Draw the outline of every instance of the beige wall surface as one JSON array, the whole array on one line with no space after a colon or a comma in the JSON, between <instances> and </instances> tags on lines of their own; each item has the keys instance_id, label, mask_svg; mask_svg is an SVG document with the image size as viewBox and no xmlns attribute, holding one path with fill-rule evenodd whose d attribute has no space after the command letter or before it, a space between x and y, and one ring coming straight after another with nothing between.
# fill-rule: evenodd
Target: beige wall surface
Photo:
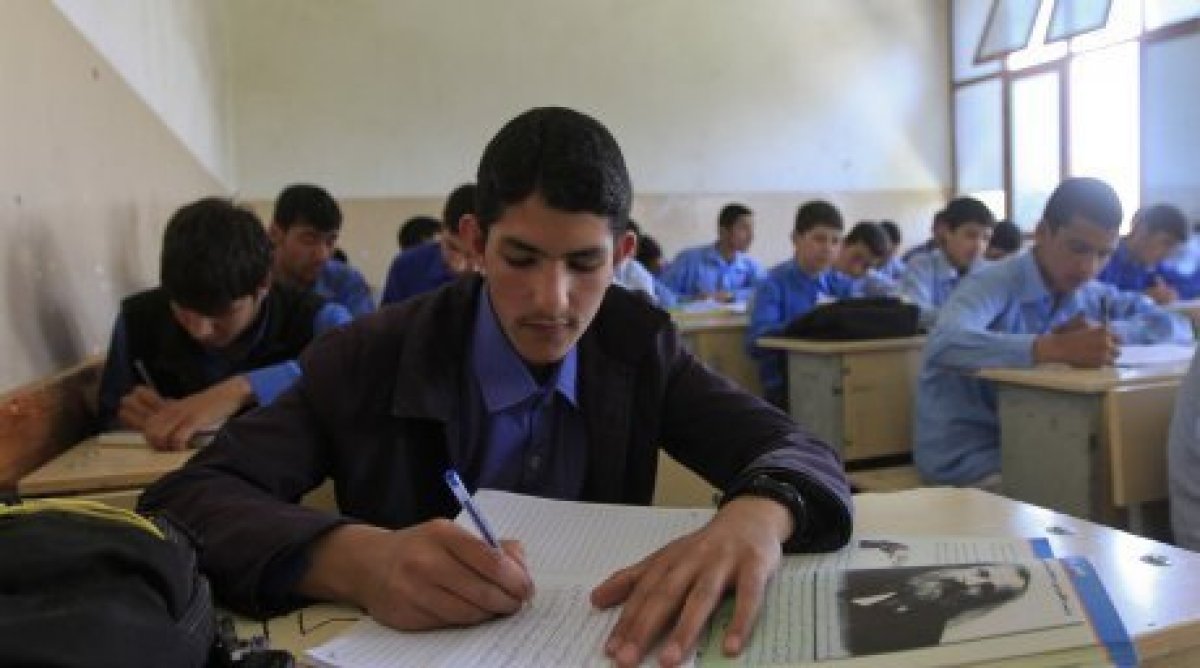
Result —
<instances>
[{"instance_id":1,"label":"beige wall surface","mask_svg":"<svg viewBox=\"0 0 1200 668\"><path fill-rule=\"evenodd\" d=\"M0 106L0 309L0 390L8 389L78 361L85 355L104 352L118 300L125 294L155 283L161 231L169 214L183 201L205 194L223 192L220 185L50 2L27 0L0 3L0 81L4 102Z\"/></svg>"}]
</instances>

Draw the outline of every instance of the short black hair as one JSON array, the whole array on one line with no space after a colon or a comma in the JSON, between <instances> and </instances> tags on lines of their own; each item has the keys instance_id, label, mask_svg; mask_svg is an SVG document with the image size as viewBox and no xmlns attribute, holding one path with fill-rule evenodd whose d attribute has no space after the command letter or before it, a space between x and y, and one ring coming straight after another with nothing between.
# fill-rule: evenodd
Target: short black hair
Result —
<instances>
[{"instance_id":1,"label":"short black hair","mask_svg":"<svg viewBox=\"0 0 1200 668\"><path fill-rule=\"evenodd\" d=\"M643 266L649 268L652 263L662 258L663 254L661 247L657 241L651 236L647 235L639 235L636 258Z\"/></svg>"},{"instance_id":2,"label":"short black hair","mask_svg":"<svg viewBox=\"0 0 1200 668\"><path fill-rule=\"evenodd\" d=\"M321 232L326 233L340 230L342 223L342 213L335 199L324 189L318 186L309 184L294 184L285 188L277 198L273 215L272 222L285 231L298 224L310 226Z\"/></svg>"},{"instance_id":3,"label":"short black hair","mask_svg":"<svg viewBox=\"0 0 1200 668\"><path fill-rule=\"evenodd\" d=\"M1023 238L1021 230L1013 223L1008 220L1000 220L995 226L991 237L989 241L988 248L995 249L1005 252L1006 254L1015 252L1020 250L1023 244Z\"/></svg>"},{"instance_id":4,"label":"short black hair","mask_svg":"<svg viewBox=\"0 0 1200 668\"><path fill-rule=\"evenodd\" d=\"M464 183L455 188L448 196L442 211L442 226L452 234L458 234L461 220L463 216L476 214L476 207L477 189L474 183Z\"/></svg>"},{"instance_id":5,"label":"short black hair","mask_svg":"<svg viewBox=\"0 0 1200 668\"><path fill-rule=\"evenodd\" d=\"M1144 226L1146 233L1162 233L1170 236L1179 242L1187 241L1189 234L1189 226L1183 213L1176 207L1169 204L1159 204L1141 208L1133 217L1135 230Z\"/></svg>"},{"instance_id":6,"label":"short black hair","mask_svg":"<svg viewBox=\"0 0 1200 668\"><path fill-rule=\"evenodd\" d=\"M730 203L723 207L718 216L718 228L723 229L728 228L734 225L741 217L754 215L748 207L739 203Z\"/></svg>"},{"instance_id":7,"label":"short black hair","mask_svg":"<svg viewBox=\"0 0 1200 668\"><path fill-rule=\"evenodd\" d=\"M594 214L606 218L614 235L624 231L631 205L632 187L626 164L616 140L602 124L585 114L561 107L542 107L524 112L504 125L486 146L480 161L477 174L477 215L480 228L486 235L492 224L501 218L506 208L524 201L536 192L549 207L565 212Z\"/></svg>"},{"instance_id":8,"label":"short black hair","mask_svg":"<svg viewBox=\"0 0 1200 668\"><path fill-rule=\"evenodd\" d=\"M1082 217L1089 222L1110 231L1118 230L1122 219L1122 208L1116 192L1104 181L1090 177L1072 177L1065 180L1057 186L1047 201L1042 220L1051 232L1067 224L1076 216Z\"/></svg>"},{"instance_id":9,"label":"short black hair","mask_svg":"<svg viewBox=\"0 0 1200 668\"><path fill-rule=\"evenodd\" d=\"M863 244L873 256L881 258L886 255L888 247L888 240L886 234L878 224L868 221L864 221L855 225L843 240L843 246L854 244Z\"/></svg>"},{"instance_id":10,"label":"short black hair","mask_svg":"<svg viewBox=\"0 0 1200 668\"><path fill-rule=\"evenodd\" d=\"M343 249L339 247L335 247L331 252L331 259L338 261L344 264L350 264L349 259L346 253Z\"/></svg>"},{"instance_id":11,"label":"short black hair","mask_svg":"<svg viewBox=\"0 0 1200 668\"><path fill-rule=\"evenodd\" d=\"M441 222L436 218L425 215L419 215L408 218L398 229L397 239L400 250L405 250L430 240L441 231Z\"/></svg>"},{"instance_id":12,"label":"short black hair","mask_svg":"<svg viewBox=\"0 0 1200 668\"><path fill-rule=\"evenodd\" d=\"M898 225L894 222L890 220L884 220L879 223L880 228L884 231L892 245L897 246L901 243L902 239L901 231Z\"/></svg>"},{"instance_id":13,"label":"short black hair","mask_svg":"<svg viewBox=\"0 0 1200 668\"><path fill-rule=\"evenodd\" d=\"M639 237L643 234L640 226L633 218L628 218L626 222L626 230L633 233Z\"/></svg>"},{"instance_id":14,"label":"short black hair","mask_svg":"<svg viewBox=\"0 0 1200 668\"><path fill-rule=\"evenodd\" d=\"M844 226L842 216L835 206L825 200L813 200L803 204L798 208L795 218L793 233L797 235L801 235L814 228L820 226L830 227L842 230Z\"/></svg>"},{"instance_id":15,"label":"short black hair","mask_svg":"<svg viewBox=\"0 0 1200 668\"><path fill-rule=\"evenodd\" d=\"M208 197L183 206L173 214L165 229L160 262L160 283L169 300L181 307L208 315L221 315L235 300L251 295L266 282L272 260L272 245L261 222L251 210L236 205L229 199Z\"/></svg>"},{"instance_id":16,"label":"short black hair","mask_svg":"<svg viewBox=\"0 0 1200 668\"><path fill-rule=\"evenodd\" d=\"M994 227L996 223L994 215L984 203L977 199L970 197L959 197L950 201L940 213L943 222L949 230L956 230L964 224L973 223L988 227Z\"/></svg>"}]
</instances>

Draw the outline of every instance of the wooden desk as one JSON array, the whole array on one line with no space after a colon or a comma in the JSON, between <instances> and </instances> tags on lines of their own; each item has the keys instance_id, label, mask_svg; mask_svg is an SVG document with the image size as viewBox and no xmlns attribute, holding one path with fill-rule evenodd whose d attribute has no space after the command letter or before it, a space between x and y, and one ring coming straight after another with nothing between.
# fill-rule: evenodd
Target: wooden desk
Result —
<instances>
[{"instance_id":1,"label":"wooden desk","mask_svg":"<svg viewBox=\"0 0 1200 668\"><path fill-rule=\"evenodd\" d=\"M972 489L928 488L893 493L857 495L857 535L886 533L918 535L944 535L1046 537L1057 555L1086 555L1094 565L1131 636L1135 639L1143 665L1158 667L1200 666L1200 555L1030 505ZM328 623L307 634L301 634L296 613L268 621L272 644L299 655L307 648L321 644L349 626L349 621ZM342 606L321 605L306 609L304 621L307 628L322 620L357 618L361 613ZM260 623L240 620L239 634L262 633ZM1165 556L1171 564L1158 567L1141 560L1146 556Z\"/></svg>"},{"instance_id":2,"label":"wooden desk","mask_svg":"<svg viewBox=\"0 0 1200 668\"><path fill-rule=\"evenodd\" d=\"M985 369L978 375L995 383L998 397L1003 484L1005 495L1115 526L1124 525L1122 509L1133 510L1136 525L1136 505L1164 498L1167 492L1166 463L1167 432L1178 385L1189 364L1179 363L1134 369L1075 369L1064 367L1040 367L1028 369Z\"/></svg>"},{"instance_id":3,"label":"wooden desk","mask_svg":"<svg viewBox=\"0 0 1200 668\"><path fill-rule=\"evenodd\" d=\"M99 445L94 439L88 439L69 449L18 481L16 490L22 496L75 495L128 490L137 491L180 467L194 454L195 450L172 452L159 452L144 448Z\"/></svg>"},{"instance_id":4,"label":"wooden desk","mask_svg":"<svg viewBox=\"0 0 1200 668\"><path fill-rule=\"evenodd\" d=\"M749 316L728 312L709 313L673 313L672 317L678 327L685 344L693 353L713 370L732 380L744 389L758 396L763 395L755 363L747 353L745 340Z\"/></svg>"},{"instance_id":5,"label":"wooden desk","mask_svg":"<svg viewBox=\"0 0 1200 668\"><path fill-rule=\"evenodd\" d=\"M849 461L911 452L913 401L924 337L839 342L802 340L768 337L758 340L759 347L786 351L790 412L795 419L842 452L843 458Z\"/></svg>"}]
</instances>

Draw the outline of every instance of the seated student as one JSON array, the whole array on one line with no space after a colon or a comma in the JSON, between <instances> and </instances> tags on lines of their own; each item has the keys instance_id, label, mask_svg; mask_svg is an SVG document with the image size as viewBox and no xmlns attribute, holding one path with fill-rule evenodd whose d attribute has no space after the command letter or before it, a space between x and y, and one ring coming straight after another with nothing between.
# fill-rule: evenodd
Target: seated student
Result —
<instances>
[{"instance_id":1,"label":"seated student","mask_svg":"<svg viewBox=\"0 0 1200 668\"><path fill-rule=\"evenodd\" d=\"M936 319L938 310L946 301L963 276L979 267L984 261L981 257L989 242L995 221L991 211L981 202L969 196L952 200L941 213L945 228L942 238L942 248L914 257L908 266L908 271L901 282L900 290L903 297L920 308L920 325L928 330Z\"/></svg>"},{"instance_id":2,"label":"seated student","mask_svg":"<svg viewBox=\"0 0 1200 668\"><path fill-rule=\"evenodd\" d=\"M667 265L660 244L651 236L638 233L638 241L635 259L650 272L654 279L654 292L659 304L665 308L671 308L677 305L679 300L678 296L663 282L662 277Z\"/></svg>"},{"instance_id":3,"label":"seated student","mask_svg":"<svg viewBox=\"0 0 1200 668\"><path fill-rule=\"evenodd\" d=\"M443 208L441 225L442 231L437 241L424 244L396 255L389 269L380 305L402 302L412 297L437 288L463 274L475 270L476 260L462 238L461 225L464 219L474 215L476 186L470 183L460 185L451 192Z\"/></svg>"},{"instance_id":4,"label":"seated student","mask_svg":"<svg viewBox=\"0 0 1200 668\"><path fill-rule=\"evenodd\" d=\"M921 254L930 252L940 247L941 239L945 230L944 222L941 217L942 211L935 213L931 222L931 234L930 238L921 244L909 249L903 256L902 259L906 264L913 258Z\"/></svg>"},{"instance_id":5,"label":"seated student","mask_svg":"<svg viewBox=\"0 0 1200 668\"><path fill-rule=\"evenodd\" d=\"M442 223L436 218L424 215L409 217L399 228L397 235L398 247L400 252L412 249L420 245L437 239L442 231Z\"/></svg>"},{"instance_id":6,"label":"seated student","mask_svg":"<svg viewBox=\"0 0 1200 668\"><path fill-rule=\"evenodd\" d=\"M813 309L820 301L850 296L852 285L849 280L831 270L840 245L843 226L841 214L832 204L815 199L800 206L796 213L792 238L794 257L774 267L758 285L750 304L750 313L745 346L756 361L765 396L771 403L786 411L788 403L784 353L778 351L761 349L756 344L759 338L779 333L794 319Z\"/></svg>"},{"instance_id":7,"label":"seated student","mask_svg":"<svg viewBox=\"0 0 1200 668\"><path fill-rule=\"evenodd\" d=\"M834 550L847 542L851 529L849 490L837 455L782 413L711 372L684 348L668 315L611 284L613 265L631 253L634 240L623 232L633 194L617 142L596 120L563 108L541 108L524 113L505 125L486 147L478 169L478 216L463 223L464 235L482 258L484 272L363 319L322 338L301 360L305 375L275 404L236 420L182 469L145 492L141 507L169 512L205 543L200 562L223 602L263 616L319 599L359 606L381 624L409 630L480 624L499 615L517 614L534 591L517 543L506 541L495 551L474 532L449 521L459 510L442 477L448 467L456 467L468 485L583 501L646 504L651 502L660 447L724 491L727 500L708 524L612 576L591 592L592 605L624 608L603 650L621 666L635 666L661 636L660 662L680 664L726 591L736 595L736 613L722 646L729 655L742 651L766 584L778 566L782 547L788 550ZM343 516L300 506L294 501L331 475Z\"/></svg>"},{"instance_id":8,"label":"seated student","mask_svg":"<svg viewBox=\"0 0 1200 668\"><path fill-rule=\"evenodd\" d=\"M267 405L300 375L294 359L316 334L350 320L350 314L340 305L326 303L319 297L270 284L271 245L261 223L253 213L221 198L206 198L182 207L172 217L165 230L161 255L160 286L125 298L116 319L99 390L99 415L104 428L123 427L142 431L153 448L182 449L197 431L218 423L252 405Z\"/></svg>"},{"instance_id":9,"label":"seated student","mask_svg":"<svg viewBox=\"0 0 1200 668\"><path fill-rule=\"evenodd\" d=\"M895 282L882 275L877 269L884 259L889 243L886 235L877 224L869 222L859 222L843 240L833 263L833 271L850 285L849 297L869 297L892 296L898 294L899 288Z\"/></svg>"},{"instance_id":10,"label":"seated student","mask_svg":"<svg viewBox=\"0 0 1200 668\"><path fill-rule=\"evenodd\" d=\"M1188 224L1182 213L1171 205L1162 204L1143 208L1134 215L1131 233L1121 241L1115 253L1097 279L1126 291L1142 292L1159 304L1167 304L1178 299L1177 291L1164 280L1163 260L1188 239Z\"/></svg>"},{"instance_id":11,"label":"seated student","mask_svg":"<svg viewBox=\"0 0 1200 668\"><path fill-rule=\"evenodd\" d=\"M753 215L749 208L732 202L723 208L718 218L718 239L716 243L683 250L676 256L662 276L664 284L683 300L712 300L720 302L744 302L751 294L756 283L764 274L759 262L747 254L753 239Z\"/></svg>"},{"instance_id":12,"label":"seated student","mask_svg":"<svg viewBox=\"0 0 1200 668\"><path fill-rule=\"evenodd\" d=\"M902 236L900 228L895 222L888 220L879 222L879 227L884 231L889 243L887 252L879 268L880 274L892 281L899 281L903 276L906 267L905 263L900 257L899 250L902 243Z\"/></svg>"},{"instance_id":13,"label":"seated student","mask_svg":"<svg viewBox=\"0 0 1200 668\"><path fill-rule=\"evenodd\" d=\"M989 261L996 261L1018 252L1022 249L1024 241L1021 230L1013 223L1007 220L1002 220L996 223L983 258Z\"/></svg>"},{"instance_id":14,"label":"seated student","mask_svg":"<svg viewBox=\"0 0 1200 668\"><path fill-rule=\"evenodd\" d=\"M1116 246L1122 210L1116 194L1107 184L1092 178L1070 178L1061 183L1049 197L1032 249L1007 261L990 264L966 276L942 308L924 353L916 404L914 460L922 477L932 483L995 488L999 486L1000 460L995 388L974 375L984 367L1026 367L1049 362L1092 368L1113 363L1120 343L1191 342L1191 326L1184 317L1159 308L1142 295L1121 291L1093 280Z\"/></svg>"},{"instance_id":15,"label":"seated student","mask_svg":"<svg viewBox=\"0 0 1200 668\"><path fill-rule=\"evenodd\" d=\"M1169 431L1167 472L1169 481L1170 512L1174 541L1180 547L1200 552L1200 356L1196 356L1178 390Z\"/></svg>"},{"instance_id":16,"label":"seated student","mask_svg":"<svg viewBox=\"0 0 1200 668\"><path fill-rule=\"evenodd\" d=\"M269 232L271 240L275 246L273 272L275 281L300 290L310 290L327 300L341 304L355 317L371 312L376 308L368 286L359 270L330 258L341 231L342 215L337 203L327 191L315 185L295 184L284 189L277 199Z\"/></svg>"},{"instance_id":17,"label":"seated student","mask_svg":"<svg viewBox=\"0 0 1200 668\"><path fill-rule=\"evenodd\" d=\"M631 254L616 266L614 272L614 282L630 290L644 294L652 303L663 308L671 308L676 304L677 298L645 267L636 259L635 254ZM634 236L635 243L640 246L642 239L640 228L634 220L630 219L627 223L627 232Z\"/></svg>"}]
</instances>

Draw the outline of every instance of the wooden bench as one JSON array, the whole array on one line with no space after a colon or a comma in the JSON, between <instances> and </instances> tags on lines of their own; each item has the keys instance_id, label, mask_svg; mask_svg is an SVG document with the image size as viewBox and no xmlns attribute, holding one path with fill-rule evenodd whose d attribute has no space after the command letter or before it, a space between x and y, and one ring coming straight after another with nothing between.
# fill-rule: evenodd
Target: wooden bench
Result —
<instances>
[{"instance_id":1,"label":"wooden bench","mask_svg":"<svg viewBox=\"0 0 1200 668\"><path fill-rule=\"evenodd\" d=\"M104 360L96 356L54 375L17 388L0 395L0 493L13 493L18 479L96 432L97 393Z\"/></svg>"},{"instance_id":2,"label":"wooden bench","mask_svg":"<svg viewBox=\"0 0 1200 668\"><path fill-rule=\"evenodd\" d=\"M924 485L914 465L902 465L881 468L867 469L849 472L847 476L857 492L891 492L919 488Z\"/></svg>"}]
</instances>

